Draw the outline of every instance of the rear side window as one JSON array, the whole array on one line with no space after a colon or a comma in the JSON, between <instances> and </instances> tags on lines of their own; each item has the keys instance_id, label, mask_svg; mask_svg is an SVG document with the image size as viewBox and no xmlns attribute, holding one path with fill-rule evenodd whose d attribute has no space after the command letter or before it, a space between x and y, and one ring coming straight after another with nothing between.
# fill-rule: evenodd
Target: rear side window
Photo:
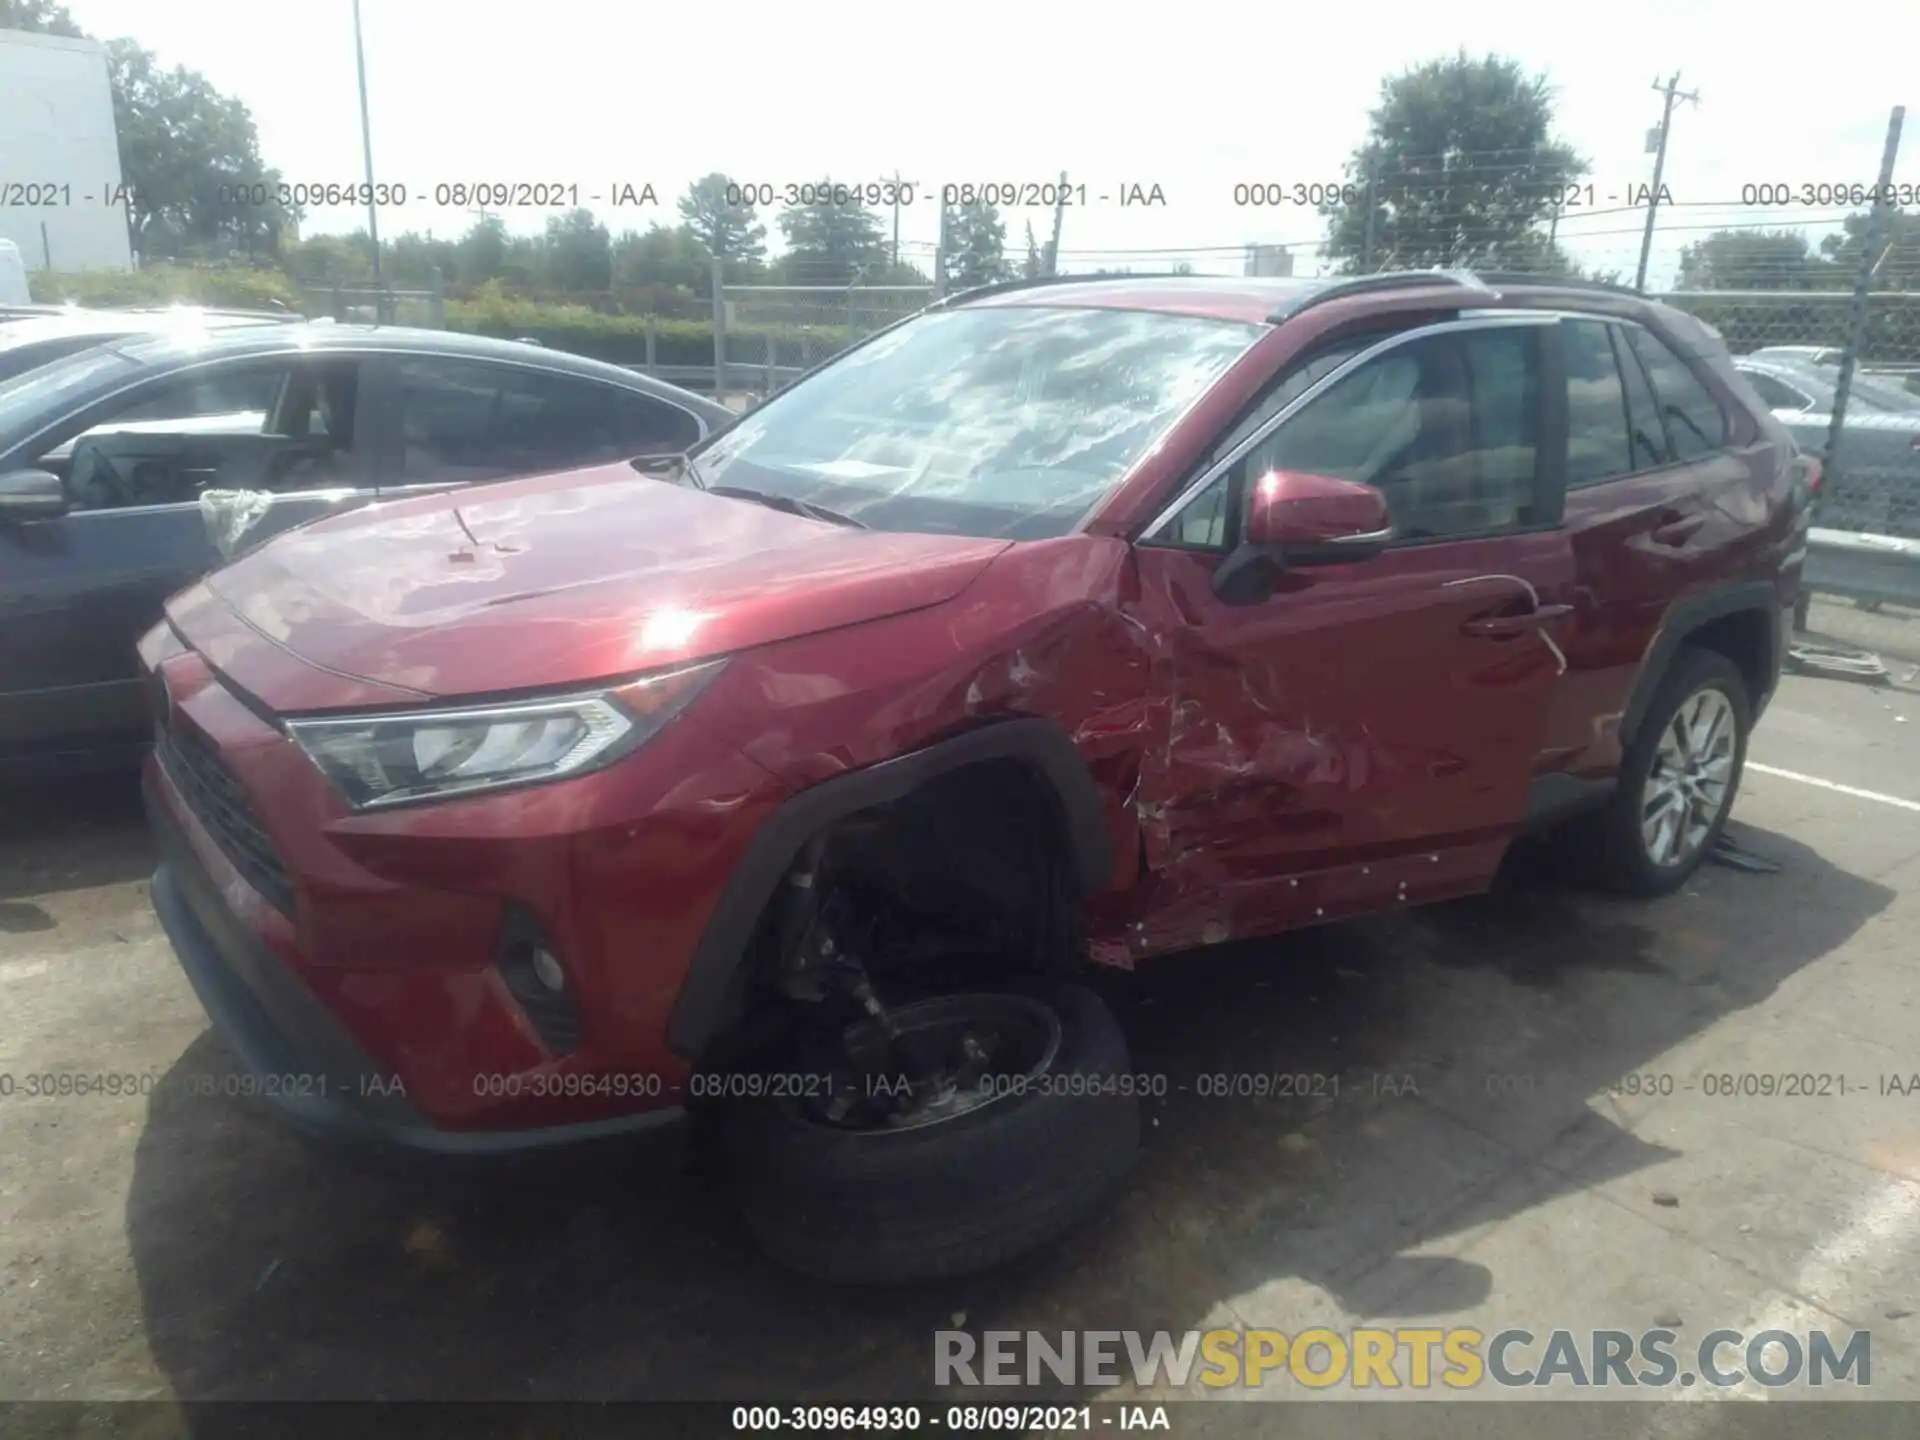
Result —
<instances>
[{"instance_id":1,"label":"rear side window","mask_svg":"<svg viewBox=\"0 0 1920 1440\"><path fill-rule=\"evenodd\" d=\"M1685 462L1718 451L1727 441L1727 420L1718 403L1687 366L1673 351L1650 333L1637 327L1628 327L1631 346L1646 369L1662 417L1668 442L1675 460Z\"/></svg>"},{"instance_id":2,"label":"rear side window","mask_svg":"<svg viewBox=\"0 0 1920 1440\"><path fill-rule=\"evenodd\" d=\"M1605 323L1588 321L1568 321L1563 325L1567 390L1568 450L1566 480L1569 487L1589 484L1633 472L1625 391Z\"/></svg>"},{"instance_id":3,"label":"rear side window","mask_svg":"<svg viewBox=\"0 0 1920 1440\"><path fill-rule=\"evenodd\" d=\"M1619 325L1608 326L1618 365L1625 387L1629 441L1634 472L1662 467L1670 461L1657 404L1642 366L1633 353L1624 330Z\"/></svg>"},{"instance_id":4,"label":"rear side window","mask_svg":"<svg viewBox=\"0 0 1920 1440\"><path fill-rule=\"evenodd\" d=\"M1740 372L1769 408L1798 410L1808 407L1809 400L1772 377L1758 371L1744 370Z\"/></svg>"},{"instance_id":5,"label":"rear side window","mask_svg":"<svg viewBox=\"0 0 1920 1440\"><path fill-rule=\"evenodd\" d=\"M409 357L396 364L402 395L402 427L405 443L404 476L407 483L478 481L568 468L684 449L700 437L699 422L688 412L654 398L588 380L481 363Z\"/></svg>"}]
</instances>

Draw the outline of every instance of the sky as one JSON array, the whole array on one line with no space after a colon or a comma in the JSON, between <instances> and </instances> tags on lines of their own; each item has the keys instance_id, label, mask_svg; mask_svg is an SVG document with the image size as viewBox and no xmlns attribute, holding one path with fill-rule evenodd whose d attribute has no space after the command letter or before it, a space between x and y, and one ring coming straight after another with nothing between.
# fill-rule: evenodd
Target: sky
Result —
<instances>
[{"instance_id":1,"label":"sky","mask_svg":"<svg viewBox=\"0 0 1920 1440\"><path fill-rule=\"evenodd\" d=\"M1615 0L1612 4L1455 0L1446 6L1370 0L1297 8L1250 0L1191 0L1149 7L1130 0L1009 0L664 4L617 0L361 0L376 180L407 185L409 204L380 214L382 237L408 229L457 236L475 217L431 202L438 183L543 181L573 186L615 231L677 221L672 202L693 177L714 170L773 184L901 178L922 188L899 222L904 257L926 264L938 229L938 186L966 181L1048 182L1065 169L1092 202L1065 214L1062 269L1130 266L1238 272L1247 243L1302 244L1296 273L1313 273L1324 223L1310 208L1236 206L1236 183L1338 181L1387 76L1459 49L1514 58L1552 84L1559 135L1589 160L1597 199L1590 213L1567 212L1558 237L1578 261L1634 272L1645 211L1625 209L1627 188L1652 178L1645 137L1662 110L1653 82L1675 72L1700 101L1676 109L1664 180L1674 203L1661 211L1648 283L1669 283L1681 244L1723 226L1804 224L1814 236L1832 230L1847 207L1741 206L1743 185L1874 182L1892 107L1914 97L1911 0L1846 0L1813 9L1758 0L1736 7L1696 0ZM252 110L265 158L290 182L359 182L364 176L350 0L67 0L72 15L96 37L131 36L167 62L197 69ZM1044 241L1052 211L1005 209L1010 251L1021 247L1027 218ZM309 210L303 233L360 228L364 211ZM1912 117L1895 181L1920 182L1920 116ZM618 185L654 186L659 208L612 206ZM1165 205L1119 206L1123 186L1160 187ZM538 231L548 211L502 212L513 230Z\"/></svg>"}]
</instances>

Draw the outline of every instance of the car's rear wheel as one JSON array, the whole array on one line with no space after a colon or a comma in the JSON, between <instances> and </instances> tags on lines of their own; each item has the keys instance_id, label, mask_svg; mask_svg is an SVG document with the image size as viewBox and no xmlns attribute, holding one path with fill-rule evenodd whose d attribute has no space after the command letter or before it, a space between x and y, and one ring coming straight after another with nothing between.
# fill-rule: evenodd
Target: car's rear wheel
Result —
<instances>
[{"instance_id":1,"label":"car's rear wheel","mask_svg":"<svg viewBox=\"0 0 1920 1440\"><path fill-rule=\"evenodd\" d=\"M803 1073L783 1079L784 1094L729 1103L719 1117L728 1173L748 1227L774 1259L814 1277L857 1283L885 1283L946 1277L990 1268L1050 1242L1081 1221L1118 1187L1138 1151L1138 1104L1124 1039L1107 1006L1082 986L1054 985L1027 990L939 996L892 1007L890 1052L901 1064L869 1072L850 1094L841 1082L830 1097ZM879 1036L871 1030L846 1036L850 1053L872 1047Z\"/></svg>"},{"instance_id":2,"label":"car's rear wheel","mask_svg":"<svg viewBox=\"0 0 1920 1440\"><path fill-rule=\"evenodd\" d=\"M1751 721L1751 705L1743 678L1734 663L1714 651L1683 649L1663 681L1624 757L1618 787L1607 807L1597 815L1591 834L1602 876L1612 887L1635 895L1658 896L1680 888L1707 857L1727 822L1742 773Z\"/></svg>"}]
</instances>

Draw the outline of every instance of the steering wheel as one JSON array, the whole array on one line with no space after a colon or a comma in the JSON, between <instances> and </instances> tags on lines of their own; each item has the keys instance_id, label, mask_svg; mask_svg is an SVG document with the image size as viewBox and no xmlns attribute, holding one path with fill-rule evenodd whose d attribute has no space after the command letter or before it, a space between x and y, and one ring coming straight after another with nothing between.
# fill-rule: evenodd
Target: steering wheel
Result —
<instances>
[{"instance_id":1,"label":"steering wheel","mask_svg":"<svg viewBox=\"0 0 1920 1440\"><path fill-rule=\"evenodd\" d=\"M114 466L98 442L84 441L70 454L67 487L70 501L79 509L101 509L118 508L134 503L132 489L126 477Z\"/></svg>"}]
</instances>

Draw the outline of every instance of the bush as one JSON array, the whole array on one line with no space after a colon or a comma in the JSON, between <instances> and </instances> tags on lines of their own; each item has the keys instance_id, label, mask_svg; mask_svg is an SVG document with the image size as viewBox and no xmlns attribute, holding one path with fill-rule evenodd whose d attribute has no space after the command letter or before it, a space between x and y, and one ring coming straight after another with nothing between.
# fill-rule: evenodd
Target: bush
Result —
<instances>
[{"instance_id":1,"label":"bush","mask_svg":"<svg viewBox=\"0 0 1920 1440\"><path fill-rule=\"evenodd\" d=\"M664 365L709 365L713 359L713 329L710 321L642 315L606 314L580 304L551 304L510 296L498 282L487 282L468 301L448 300L444 306L447 329L508 339L533 339L548 347L624 365L644 364L648 330L655 335L655 362ZM729 334L757 336L761 357L768 342L774 345L779 363L799 363L804 338L810 338L816 358L850 342L844 327L738 326ZM744 347L732 354L742 360Z\"/></svg>"},{"instance_id":2,"label":"bush","mask_svg":"<svg viewBox=\"0 0 1920 1440\"><path fill-rule=\"evenodd\" d=\"M129 272L98 270L64 274L43 271L32 274L29 281L32 298L39 303L76 303L88 307L147 306L182 303L252 309L273 309L276 303L296 311L302 306L302 295L286 275L277 270L228 265L204 267L160 264Z\"/></svg>"}]
</instances>

